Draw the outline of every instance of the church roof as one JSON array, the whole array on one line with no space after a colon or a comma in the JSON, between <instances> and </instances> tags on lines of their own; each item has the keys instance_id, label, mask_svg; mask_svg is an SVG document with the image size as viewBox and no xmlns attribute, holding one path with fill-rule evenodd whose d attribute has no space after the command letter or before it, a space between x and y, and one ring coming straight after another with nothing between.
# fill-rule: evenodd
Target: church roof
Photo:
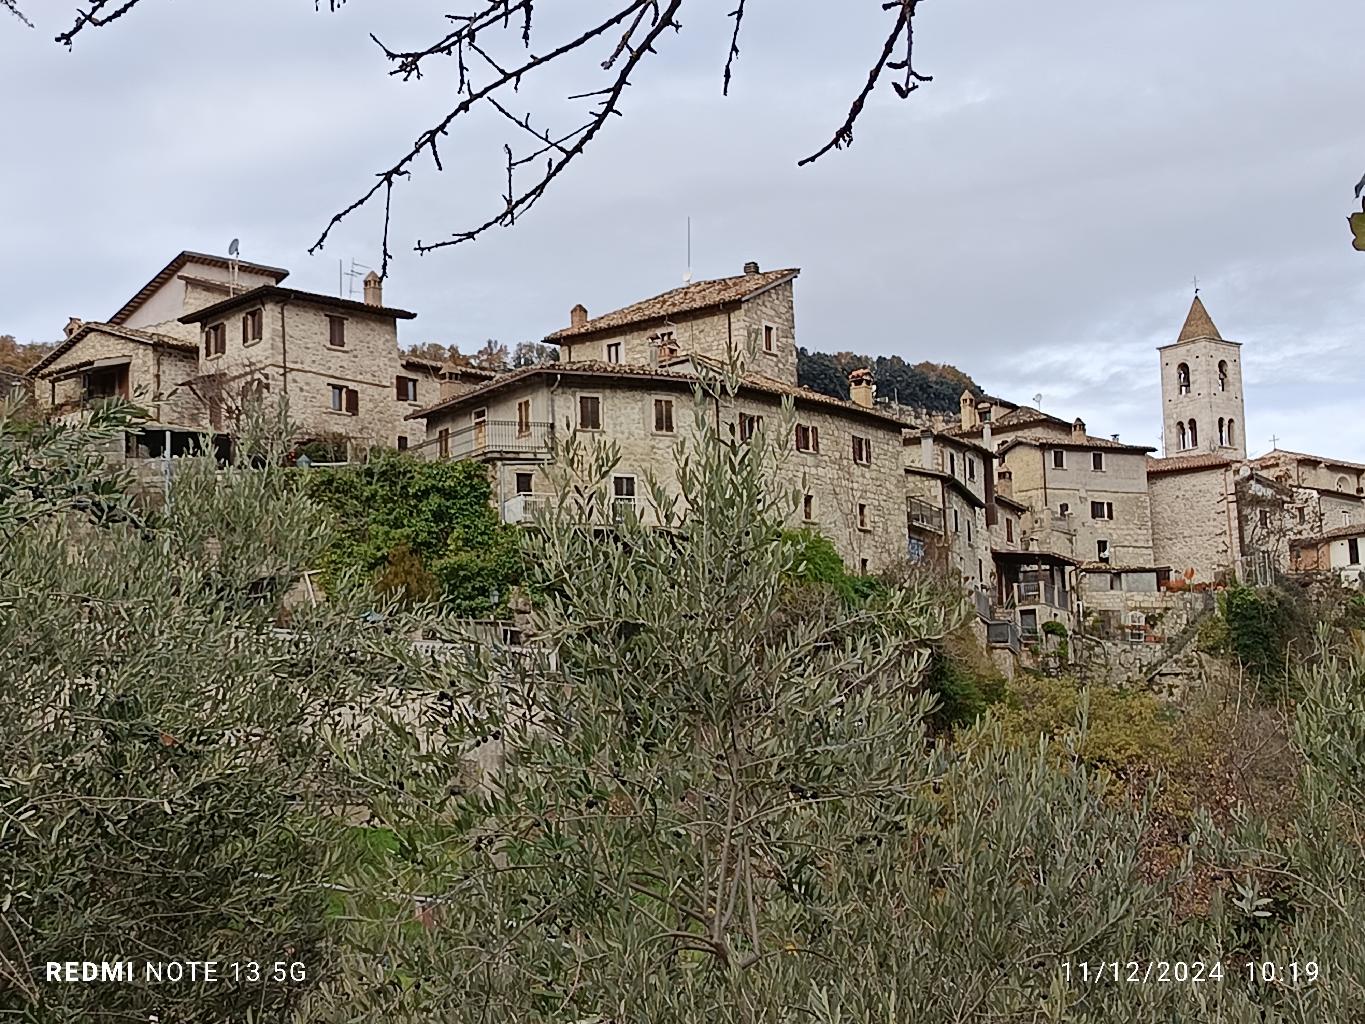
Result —
<instances>
[{"instance_id":1,"label":"church roof","mask_svg":"<svg viewBox=\"0 0 1365 1024\"><path fill-rule=\"evenodd\" d=\"M1223 340L1200 298L1196 294L1194 298L1185 322L1177 339L1177 343L1202 339Z\"/></svg>"}]
</instances>

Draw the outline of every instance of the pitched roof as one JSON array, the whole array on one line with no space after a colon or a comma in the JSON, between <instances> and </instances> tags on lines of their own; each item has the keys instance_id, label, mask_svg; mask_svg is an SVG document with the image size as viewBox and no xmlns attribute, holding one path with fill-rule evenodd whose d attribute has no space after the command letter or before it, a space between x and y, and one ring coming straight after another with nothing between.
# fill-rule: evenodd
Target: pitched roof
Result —
<instances>
[{"instance_id":1,"label":"pitched roof","mask_svg":"<svg viewBox=\"0 0 1365 1024\"><path fill-rule=\"evenodd\" d=\"M589 320L582 324L562 329L547 335L544 340L553 343L572 338L683 314L710 309L745 300L776 285L795 278L799 273L799 267L764 272L746 273L738 276L691 283Z\"/></svg>"},{"instance_id":2,"label":"pitched roof","mask_svg":"<svg viewBox=\"0 0 1365 1024\"><path fill-rule=\"evenodd\" d=\"M1082 438L1033 435L1024 435L1012 436L1005 440L1000 449L1002 454L1009 448L1022 444L1043 448L1086 449L1096 449L1145 454L1157 450L1150 446L1132 445L1108 438L1103 438L1086 434Z\"/></svg>"},{"instance_id":3,"label":"pitched roof","mask_svg":"<svg viewBox=\"0 0 1365 1024\"><path fill-rule=\"evenodd\" d=\"M686 370L630 364L619 364L596 361L573 361L530 366L499 375L486 383L408 414L404 419L418 419L483 398L510 385L538 375L651 381L690 388L699 379L696 373ZM787 384L777 379L760 374L746 374L741 380L741 388L781 397L790 397L799 402L830 406L847 413L875 419L898 429L903 428L899 419L882 411L824 395L807 388ZM709 363L713 362L693 356L694 361Z\"/></svg>"},{"instance_id":4,"label":"pitched roof","mask_svg":"<svg viewBox=\"0 0 1365 1024\"><path fill-rule=\"evenodd\" d=\"M59 357L72 349L76 344L90 333L95 331L137 342L194 353L198 352L198 347L195 343L157 333L101 322L87 322L40 360L28 371L28 375L36 375Z\"/></svg>"},{"instance_id":5,"label":"pitched roof","mask_svg":"<svg viewBox=\"0 0 1365 1024\"><path fill-rule=\"evenodd\" d=\"M1347 467L1358 470L1365 470L1365 464L1311 454L1292 451L1278 448L1274 448L1263 455L1251 460L1258 465L1275 461L1280 457L1288 457L1296 460L1316 463L1322 465Z\"/></svg>"},{"instance_id":6,"label":"pitched roof","mask_svg":"<svg viewBox=\"0 0 1365 1024\"><path fill-rule=\"evenodd\" d=\"M1226 467L1234 464L1235 460L1227 456L1214 453L1202 453L1192 455L1176 456L1158 459L1148 457L1147 464L1148 475Z\"/></svg>"},{"instance_id":7,"label":"pitched roof","mask_svg":"<svg viewBox=\"0 0 1365 1024\"><path fill-rule=\"evenodd\" d=\"M1314 536L1290 539L1290 546L1295 548L1310 546L1321 542L1358 537L1365 537L1365 523L1351 523L1328 530Z\"/></svg>"},{"instance_id":8,"label":"pitched roof","mask_svg":"<svg viewBox=\"0 0 1365 1024\"><path fill-rule=\"evenodd\" d=\"M109 319L108 323L120 325L137 310L147 298L178 273L186 264L195 263L227 269L232 265L228 258L183 250L150 280ZM289 270L237 260L237 268L273 277L277 283L289 275Z\"/></svg>"},{"instance_id":9,"label":"pitched roof","mask_svg":"<svg viewBox=\"0 0 1365 1024\"><path fill-rule=\"evenodd\" d=\"M1041 423L1049 423L1070 430L1072 423L1032 407L1026 406L1014 406L1010 411L991 421L992 431L1011 431ZM973 437L983 434L981 426L966 428L958 426L945 429L945 433L955 437Z\"/></svg>"},{"instance_id":10,"label":"pitched roof","mask_svg":"<svg viewBox=\"0 0 1365 1024\"><path fill-rule=\"evenodd\" d=\"M273 285L263 285L202 308L179 318L179 322L187 324L202 323L241 306L255 304L266 300L277 299L306 302L348 312L390 317L397 319L413 319L418 314L397 308L371 305L363 302Z\"/></svg>"},{"instance_id":11,"label":"pitched roof","mask_svg":"<svg viewBox=\"0 0 1365 1024\"><path fill-rule=\"evenodd\" d=\"M1202 339L1223 340L1200 298L1195 295L1185 322L1180 332L1177 343Z\"/></svg>"}]
</instances>

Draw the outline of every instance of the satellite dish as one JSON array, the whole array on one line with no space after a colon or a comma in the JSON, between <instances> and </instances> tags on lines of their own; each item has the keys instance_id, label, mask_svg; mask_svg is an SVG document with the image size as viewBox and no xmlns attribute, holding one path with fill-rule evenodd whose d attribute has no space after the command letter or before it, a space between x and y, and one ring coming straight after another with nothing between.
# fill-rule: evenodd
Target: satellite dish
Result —
<instances>
[{"instance_id":1,"label":"satellite dish","mask_svg":"<svg viewBox=\"0 0 1365 1024\"><path fill-rule=\"evenodd\" d=\"M228 254L231 256L235 256L239 255L240 247L239 239L234 238L228 248Z\"/></svg>"}]
</instances>

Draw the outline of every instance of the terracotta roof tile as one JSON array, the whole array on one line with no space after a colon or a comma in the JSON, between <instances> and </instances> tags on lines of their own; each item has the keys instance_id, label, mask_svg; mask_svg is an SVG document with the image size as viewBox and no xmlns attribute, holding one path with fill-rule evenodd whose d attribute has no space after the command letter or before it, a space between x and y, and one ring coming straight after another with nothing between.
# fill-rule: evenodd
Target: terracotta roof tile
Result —
<instances>
[{"instance_id":1,"label":"terracotta roof tile","mask_svg":"<svg viewBox=\"0 0 1365 1024\"><path fill-rule=\"evenodd\" d=\"M116 325L120 324L135 312L147 298L188 264L195 263L227 269L232 265L228 258L189 251L183 251L175 257L114 314L110 317L108 322ZM288 270L238 260L237 265L240 270L274 277L276 284L289 275Z\"/></svg>"},{"instance_id":2,"label":"terracotta roof tile","mask_svg":"<svg viewBox=\"0 0 1365 1024\"><path fill-rule=\"evenodd\" d=\"M1252 460L1258 466L1275 463L1282 457L1334 466L1341 466L1365 471L1365 464L1358 463L1317 455L1276 448Z\"/></svg>"},{"instance_id":3,"label":"terracotta roof tile","mask_svg":"<svg viewBox=\"0 0 1365 1024\"><path fill-rule=\"evenodd\" d=\"M1200 298L1196 294L1194 298L1185 322L1180 332L1177 343L1202 339L1223 340Z\"/></svg>"},{"instance_id":4,"label":"terracotta roof tile","mask_svg":"<svg viewBox=\"0 0 1365 1024\"><path fill-rule=\"evenodd\" d=\"M1229 466L1234 464L1234 460L1226 456L1214 453L1202 453L1193 455L1177 456L1157 459L1149 457L1147 461L1147 471L1149 475Z\"/></svg>"},{"instance_id":5,"label":"terracotta roof tile","mask_svg":"<svg viewBox=\"0 0 1365 1024\"><path fill-rule=\"evenodd\" d=\"M195 343L161 334L103 322L86 322L76 331L45 356L28 371L28 375L36 375L58 358L72 348L89 333L95 331L147 344L193 353L198 353L198 347Z\"/></svg>"},{"instance_id":6,"label":"terracotta roof tile","mask_svg":"<svg viewBox=\"0 0 1365 1024\"><path fill-rule=\"evenodd\" d=\"M770 287L796 277L800 269L790 268L691 283L589 320L582 324L562 329L546 336L545 341L552 342L716 307L743 300Z\"/></svg>"},{"instance_id":7,"label":"terracotta roof tile","mask_svg":"<svg viewBox=\"0 0 1365 1024\"><path fill-rule=\"evenodd\" d=\"M1149 446L1133 445L1107 438L1102 438L1087 434L1083 438L1034 435L1016 435L1006 438L1003 448L1019 444L1027 444L1042 448L1100 449L1133 453L1149 453L1156 450Z\"/></svg>"}]
</instances>

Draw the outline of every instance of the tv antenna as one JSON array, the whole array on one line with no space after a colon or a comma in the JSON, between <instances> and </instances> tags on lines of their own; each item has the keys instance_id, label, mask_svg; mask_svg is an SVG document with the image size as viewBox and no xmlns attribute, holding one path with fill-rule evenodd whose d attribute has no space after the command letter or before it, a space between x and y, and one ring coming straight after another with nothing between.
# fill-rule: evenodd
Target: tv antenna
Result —
<instances>
[{"instance_id":1,"label":"tv antenna","mask_svg":"<svg viewBox=\"0 0 1365 1024\"><path fill-rule=\"evenodd\" d=\"M230 277L229 286L229 295L235 295L238 282L239 270L240 239L235 237L230 243L228 249Z\"/></svg>"},{"instance_id":2,"label":"tv antenna","mask_svg":"<svg viewBox=\"0 0 1365 1024\"><path fill-rule=\"evenodd\" d=\"M692 251L691 228L691 219L689 215L686 222L687 226L686 233L686 268L683 280L684 284L692 282Z\"/></svg>"},{"instance_id":3,"label":"tv antenna","mask_svg":"<svg viewBox=\"0 0 1365 1024\"><path fill-rule=\"evenodd\" d=\"M349 279L344 288L344 294L338 296L349 299L353 298L355 293L355 283L357 278L363 278L365 272L373 268L359 263L352 257L350 269L343 274L339 273L339 278L343 276Z\"/></svg>"}]
</instances>

